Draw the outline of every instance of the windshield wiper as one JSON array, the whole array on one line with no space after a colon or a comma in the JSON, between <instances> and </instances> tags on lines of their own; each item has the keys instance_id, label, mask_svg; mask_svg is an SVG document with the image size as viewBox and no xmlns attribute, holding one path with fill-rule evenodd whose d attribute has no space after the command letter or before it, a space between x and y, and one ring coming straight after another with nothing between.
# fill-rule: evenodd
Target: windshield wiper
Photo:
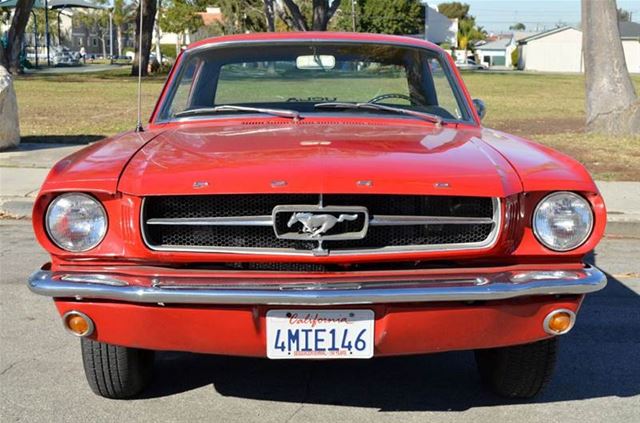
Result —
<instances>
[{"instance_id":1,"label":"windshield wiper","mask_svg":"<svg viewBox=\"0 0 640 423\"><path fill-rule=\"evenodd\" d=\"M252 112L261 113L290 118L297 122L300 118L300 114L298 111L286 109L278 109L254 107L227 105L218 105L220 106L190 109L175 113L173 116L176 117L213 114L223 112Z\"/></svg>"},{"instance_id":2,"label":"windshield wiper","mask_svg":"<svg viewBox=\"0 0 640 423\"><path fill-rule=\"evenodd\" d=\"M337 102L329 102L327 103L318 103L313 106L318 109L324 108L329 109L352 109L369 110L382 111L413 116L436 124L436 126L441 126L444 120L439 116L433 114L396 107L389 106L373 103L359 103Z\"/></svg>"}]
</instances>

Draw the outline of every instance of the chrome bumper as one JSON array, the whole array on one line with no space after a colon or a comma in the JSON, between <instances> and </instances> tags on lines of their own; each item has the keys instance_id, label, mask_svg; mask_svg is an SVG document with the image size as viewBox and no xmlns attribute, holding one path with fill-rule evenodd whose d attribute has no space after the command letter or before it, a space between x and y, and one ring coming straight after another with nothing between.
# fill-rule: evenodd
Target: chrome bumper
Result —
<instances>
[{"instance_id":1,"label":"chrome bumper","mask_svg":"<svg viewBox=\"0 0 640 423\"><path fill-rule=\"evenodd\" d=\"M37 271L28 280L29 287L34 293L50 297L65 298L109 300L140 303L175 304L253 304L276 305L333 305L454 301L474 301L499 300L525 296L544 295L584 294L600 290L606 286L607 279L603 272L592 266L586 266L581 269L562 270L512 271L453 276L435 276L414 281L336 282L292 282L272 284L247 283L237 284L190 284L178 281L174 278L149 278L149 286L130 285L116 275Z\"/></svg>"}]
</instances>

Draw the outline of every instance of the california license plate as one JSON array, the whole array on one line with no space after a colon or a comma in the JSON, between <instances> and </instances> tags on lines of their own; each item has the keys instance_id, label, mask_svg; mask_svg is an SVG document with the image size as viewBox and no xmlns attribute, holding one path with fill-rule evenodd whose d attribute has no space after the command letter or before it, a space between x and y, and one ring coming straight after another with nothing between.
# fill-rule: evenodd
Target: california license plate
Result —
<instances>
[{"instance_id":1,"label":"california license plate","mask_svg":"<svg viewBox=\"0 0 640 423\"><path fill-rule=\"evenodd\" d=\"M269 310L267 314L267 356L272 359L330 359L369 358L373 357L374 337L374 312L370 310Z\"/></svg>"}]
</instances>

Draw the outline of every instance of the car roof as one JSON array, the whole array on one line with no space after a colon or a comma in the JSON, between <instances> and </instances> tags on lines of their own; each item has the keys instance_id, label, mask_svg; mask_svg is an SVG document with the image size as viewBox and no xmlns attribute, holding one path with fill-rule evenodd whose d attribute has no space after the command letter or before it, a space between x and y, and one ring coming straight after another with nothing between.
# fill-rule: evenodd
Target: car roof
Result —
<instances>
[{"instance_id":1,"label":"car roof","mask_svg":"<svg viewBox=\"0 0 640 423\"><path fill-rule=\"evenodd\" d=\"M342 42L346 41L368 43L376 43L391 44L427 48L432 50L443 51L440 47L430 42L412 37L381 34L338 32L310 32L285 32L263 33L255 33L221 36L208 38L191 44L187 49L187 51L203 46L212 45L223 43L243 43L279 41L306 41L313 42L338 41Z\"/></svg>"}]
</instances>

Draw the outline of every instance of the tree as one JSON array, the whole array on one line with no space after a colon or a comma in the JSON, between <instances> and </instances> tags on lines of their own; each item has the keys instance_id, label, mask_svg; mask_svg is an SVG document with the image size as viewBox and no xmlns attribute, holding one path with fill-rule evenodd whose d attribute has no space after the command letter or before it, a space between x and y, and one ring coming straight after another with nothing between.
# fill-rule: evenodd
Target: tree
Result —
<instances>
[{"instance_id":1,"label":"tree","mask_svg":"<svg viewBox=\"0 0 640 423\"><path fill-rule=\"evenodd\" d=\"M586 119L587 129L591 132L601 132L611 134L640 134L640 104L627 69L618 26L617 18L618 14L615 0L604 0L598 1L582 0L582 17L584 61L585 66L586 110Z\"/></svg>"},{"instance_id":2,"label":"tree","mask_svg":"<svg viewBox=\"0 0 640 423\"><path fill-rule=\"evenodd\" d=\"M133 22L135 18L135 9L134 5L123 0L114 0L113 5L113 24L116 28L117 40L117 52L118 56L123 56L123 40L125 27Z\"/></svg>"},{"instance_id":3,"label":"tree","mask_svg":"<svg viewBox=\"0 0 640 423\"><path fill-rule=\"evenodd\" d=\"M517 23L515 24L510 26L509 29L511 30L518 31L522 31L526 30L526 28L525 24L521 23Z\"/></svg>"},{"instance_id":4,"label":"tree","mask_svg":"<svg viewBox=\"0 0 640 423\"><path fill-rule=\"evenodd\" d=\"M360 21L360 28L366 32L380 33L401 35L418 33L424 29L424 10L418 0L408 0L404 1L388 0L369 0L364 4Z\"/></svg>"},{"instance_id":5,"label":"tree","mask_svg":"<svg viewBox=\"0 0 640 423\"><path fill-rule=\"evenodd\" d=\"M106 39L109 34L108 27L109 29L109 13L107 9L92 9L82 12L78 12L74 15L74 19L83 25L87 36L90 34L95 34L100 39L103 57L107 58L106 47L107 41ZM102 6L107 5L107 0L96 0L95 3ZM43 21L41 18L39 22Z\"/></svg>"},{"instance_id":6,"label":"tree","mask_svg":"<svg viewBox=\"0 0 640 423\"><path fill-rule=\"evenodd\" d=\"M217 28L217 32L224 34L237 34L249 32L263 32L267 29L264 12L265 13L263 0L221 0L217 3L221 10L223 19L222 22L214 24L214 28ZM274 0L274 9L278 0Z\"/></svg>"},{"instance_id":7,"label":"tree","mask_svg":"<svg viewBox=\"0 0 640 423\"><path fill-rule=\"evenodd\" d=\"M0 65L9 70L10 73L15 74L21 72L21 67L19 61L22 41L29 17L33 6L34 0L18 0L16 6L7 37L6 44L0 42Z\"/></svg>"},{"instance_id":8,"label":"tree","mask_svg":"<svg viewBox=\"0 0 640 423\"><path fill-rule=\"evenodd\" d=\"M470 5L458 2L450 2L448 3L443 3L438 5L439 12L451 19L458 19L458 32L457 36L458 42L458 47L466 51L475 41L486 39L486 31L481 27L476 25L475 17L469 14Z\"/></svg>"},{"instance_id":9,"label":"tree","mask_svg":"<svg viewBox=\"0 0 640 423\"><path fill-rule=\"evenodd\" d=\"M142 5L142 42L140 46L140 36L141 32L140 23L140 3L138 3L136 15L135 55L131 73L132 76L137 76L139 71L139 63L141 66L141 74L145 77L148 73L149 56L151 51L152 37L156 13L156 0L140 0Z\"/></svg>"},{"instance_id":10,"label":"tree","mask_svg":"<svg viewBox=\"0 0 640 423\"><path fill-rule=\"evenodd\" d=\"M278 15L286 24L289 28L299 31L306 31L310 30L317 31L326 31L328 27L329 22L336 12L341 4L341 0L312 0L311 15L309 19L304 12L305 1L298 0L297 3L292 0L282 0L284 8L279 11Z\"/></svg>"},{"instance_id":11,"label":"tree","mask_svg":"<svg viewBox=\"0 0 640 423\"><path fill-rule=\"evenodd\" d=\"M631 13L625 9L619 8L617 10L617 18L619 22L630 22L631 20Z\"/></svg>"},{"instance_id":12,"label":"tree","mask_svg":"<svg viewBox=\"0 0 640 423\"><path fill-rule=\"evenodd\" d=\"M171 0L168 7L161 11L159 26L164 31L176 34L176 57L180 52L185 33L192 33L198 30L204 23L201 16L197 13L201 8L188 0Z\"/></svg>"},{"instance_id":13,"label":"tree","mask_svg":"<svg viewBox=\"0 0 640 423\"><path fill-rule=\"evenodd\" d=\"M276 4L277 0L264 0L264 11L267 28L267 32L276 32L275 20L276 22Z\"/></svg>"},{"instance_id":14,"label":"tree","mask_svg":"<svg viewBox=\"0 0 640 423\"><path fill-rule=\"evenodd\" d=\"M464 4L459 2L449 2L447 3L442 3L438 5L438 12L446 16L450 19L457 19L461 20L467 18L470 7L468 4Z\"/></svg>"},{"instance_id":15,"label":"tree","mask_svg":"<svg viewBox=\"0 0 640 423\"><path fill-rule=\"evenodd\" d=\"M482 40L486 38L486 32L482 27L476 26L475 18L469 15L468 17L459 21L458 26L458 47L465 50L468 50L471 44L476 41Z\"/></svg>"}]
</instances>

